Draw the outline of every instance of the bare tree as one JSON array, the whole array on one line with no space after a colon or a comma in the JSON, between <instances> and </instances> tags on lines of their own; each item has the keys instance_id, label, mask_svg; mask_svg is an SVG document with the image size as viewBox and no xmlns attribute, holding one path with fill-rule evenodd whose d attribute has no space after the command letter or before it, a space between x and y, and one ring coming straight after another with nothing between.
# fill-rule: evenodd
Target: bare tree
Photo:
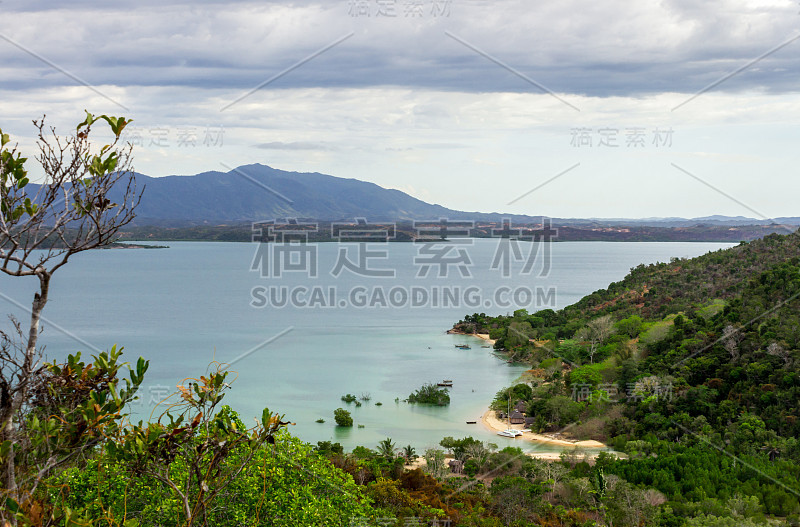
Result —
<instances>
[{"instance_id":1,"label":"bare tree","mask_svg":"<svg viewBox=\"0 0 800 527\"><path fill-rule=\"evenodd\" d=\"M80 252L105 246L113 242L118 231L133 220L142 193L137 190L132 168L131 145L122 143L119 136L130 121L122 117L95 116L87 112L86 117L71 135L59 136L53 127L46 128L44 119L32 121L38 132L36 160L42 168L43 178L39 185L31 183L25 165L26 159L11 142L9 136L0 132L0 272L15 277L36 277L39 287L34 295L27 328L13 319L18 342L11 343L12 337L4 335L0 358L0 445L3 445L0 468L2 475L1 485L9 497L17 499L14 453L20 439L20 413L28 402L31 390L43 370L40 365L41 353L37 346L42 312L48 300L53 273L67 263L72 256ZM112 131L108 144L98 147L89 141L93 125L102 119ZM117 189L118 202L111 202L111 189Z\"/></svg>"},{"instance_id":2,"label":"bare tree","mask_svg":"<svg viewBox=\"0 0 800 527\"><path fill-rule=\"evenodd\" d=\"M767 353L770 355L779 357L783 360L785 365L789 366L791 362L791 355L788 350L787 350L777 342L772 342L767 348Z\"/></svg>"},{"instance_id":3,"label":"bare tree","mask_svg":"<svg viewBox=\"0 0 800 527\"><path fill-rule=\"evenodd\" d=\"M611 315L606 315L591 321L583 328L576 333L576 339L585 340L589 342L589 350L590 362L593 363L593 359L598 349L608 337L614 333L614 324Z\"/></svg>"},{"instance_id":4,"label":"bare tree","mask_svg":"<svg viewBox=\"0 0 800 527\"><path fill-rule=\"evenodd\" d=\"M725 349L730 354L733 361L737 361L740 356L739 344L742 340L743 336L738 328L732 325L728 325L723 329L723 333L721 340Z\"/></svg>"}]
</instances>

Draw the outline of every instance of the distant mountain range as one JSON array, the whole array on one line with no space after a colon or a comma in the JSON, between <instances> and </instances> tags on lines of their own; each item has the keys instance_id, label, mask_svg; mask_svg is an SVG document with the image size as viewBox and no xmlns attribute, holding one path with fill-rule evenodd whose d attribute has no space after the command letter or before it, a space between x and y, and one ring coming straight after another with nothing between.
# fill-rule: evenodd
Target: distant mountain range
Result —
<instances>
[{"instance_id":1,"label":"distant mountain range","mask_svg":"<svg viewBox=\"0 0 800 527\"><path fill-rule=\"evenodd\" d=\"M216 171L206 172L192 176L171 176L154 178L137 173L137 183L146 185L146 189L137 213L137 224L144 225L152 224L199 225L238 224L268 219L289 217L322 220L345 220L363 216L373 221L387 221L446 217L455 219L488 218L494 215L455 211L439 205L426 203L398 190L386 189L372 183L315 173L301 173L284 171L258 164L240 166L226 173Z\"/></svg>"},{"instance_id":2,"label":"distant mountain range","mask_svg":"<svg viewBox=\"0 0 800 527\"><path fill-rule=\"evenodd\" d=\"M137 212L136 225L190 226L195 225L234 225L275 218L293 217L326 221L348 220L363 216L372 221L427 220L442 218L495 222L507 218L516 223L539 223L541 216L459 211L422 201L398 190L383 188L373 183L316 173L302 173L279 170L260 164L239 166L228 172L210 171L191 176L150 177L137 173L137 182L147 188ZM581 227L622 226L688 227L699 224L723 226L778 224L800 225L800 217L764 220L742 217L711 216L700 218L648 218L644 219L602 218L577 219L571 218L553 218L553 224Z\"/></svg>"}]
</instances>

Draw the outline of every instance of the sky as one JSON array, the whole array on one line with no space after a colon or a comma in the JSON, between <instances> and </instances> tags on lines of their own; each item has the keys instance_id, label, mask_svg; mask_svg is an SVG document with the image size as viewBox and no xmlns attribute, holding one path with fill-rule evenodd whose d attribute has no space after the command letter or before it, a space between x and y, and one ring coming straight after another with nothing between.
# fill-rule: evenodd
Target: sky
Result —
<instances>
[{"instance_id":1,"label":"sky","mask_svg":"<svg viewBox=\"0 0 800 527\"><path fill-rule=\"evenodd\" d=\"M58 131L71 131L87 111L133 118L125 138L134 145L135 170L148 176L186 175L256 163L290 171L315 172L368 181L455 209L562 217L697 217L717 214L763 218L799 216L800 174L800 4L796 0L632 1L330 0L323 2L182 2L145 0L134 2L3 0L0 4L0 126L33 158L36 136L31 120L44 116Z\"/></svg>"}]
</instances>

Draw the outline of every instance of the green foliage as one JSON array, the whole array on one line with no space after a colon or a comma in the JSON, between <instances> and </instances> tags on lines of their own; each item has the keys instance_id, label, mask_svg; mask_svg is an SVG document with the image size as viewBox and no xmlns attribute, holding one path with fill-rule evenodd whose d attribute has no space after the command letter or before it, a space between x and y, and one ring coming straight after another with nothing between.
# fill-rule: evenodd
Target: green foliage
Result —
<instances>
[{"instance_id":1,"label":"green foliage","mask_svg":"<svg viewBox=\"0 0 800 527\"><path fill-rule=\"evenodd\" d=\"M448 390L444 388L440 388L436 385L431 383L427 383L413 393L409 395L408 400L409 403L430 404L440 406L445 406L450 404L450 398Z\"/></svg>"},{"instance_id":2,"label":"green foliage","mask_svg":"<svg viewBox=\"0 0 800 527\"><path fill-rule=\"evenodd\" d=\"M46 367L46 372L35 389L35 406L27 418L24 429L29 436L30 446L26 463L37 465L37 460L74 454L76 448L85 449L101 443L118 432L123 415L122 411L135 397L150 363L139 357L135 370L129 368L129 379L118 379L119 373L128 364L120 362L122 351L115 346L109 351L93 356L94 361L88 365L81 360L81 354L69 355L65 364L50 363ZM117 389L121 382L125 387Z\"/></svg>"},{"instance_id":3,"label":"green foliage","mask_svg":"<svg viewBox=\"0 0 800 527\"><path fill-rule=\"evenodd\" d=\"M0 456L4 463L13 452L15 464L20 470L18 476L25 494L38 486L42 479L53 473L60 467L75 462L116 436L124 429L123 413L129 403L134 400L150 363L140 357L134 370L121 361L122 350L115 347L93 356L93 362L86 364L79 353L68 356L64 364L54 362L46 365L30 388L30 407L20 426L17 447L12 449L13 442L7 439L0 444ZM0 494L15 519L24 523L44 512L40 506L37 512L32 510L29 503L22 506L2 488ZM49 515L59 521L78 522L83 512L48 504ZM119 379L124 367L128 370L128 378ZM0 508L0 517L6 516Z\"/></svg>"},{"instance_id":4,"label":"green foliage","mask_svg":"<svg viewBox=\"0 0 800 527\"><path fill-rule=\"evenodd\" d=\"M424 471L434 477L440 478L447 474L449 470L445 460L445 454L442 450L430 448L425 451L424 456L423 456L426 462Z\"/></svg>"},{"instance_id":5,"label":"green foliage","mask_svg":"<svg viewBox=\"0 0 800 527\"><path fill-rule=\"evenodd\" d=\"M329 525L348 526L355 518L373 518L377 515L363 489L355 484L349 475L335 468L307 445L285 432L276 434L274 445L264 445L226 489L217 506L210 510L204 525L274 525L279 526L309 525L322 526ZM51 486L53 500L62 506L85 511L91 518L104 518L118 522L136 520L142 525L160 525L166 527L183 526L181 508L168 491L155 480L146 476L126 477L128 466L103 458L90 461L85 467L69 469L54 479ZM174 469L180 473L186 470L176 463ZM241 463L235 456L230 462Z\"/></svg>"},{"instance_id":6,"label":"green foliage","mask_svg":"<svg viewBox=\"0 0 800 527\"><path fill-rule=\"evenodd\" d=\"M629 455L627 460L598 459L596 472L577 460L564 486L575 496L594 496L577 506L595 508L605 524L678 526L689 525L750 525L762 523L768 515L794 520L800 512L800 441L800 376L796 371L800 361L800 234L772 236L696 258L633 268L626 278L588 296L572 306L540 316L532 327L555 342L542 348L532 345L526 350L533 364L540 367L527 411L536 418L535 428L549 430L564 428L575 433L593 428ZM518 509L507 504L527 500L526 483L517 480L497 513L503 515L508 505L509 523ZM570 388L589 384L595 397L604 395L599 389L617 391L601 402L579 403L570 398ZM512 455L494 453L484 467L508 463L508 475L521 475L534 482ZM482 325L502 329L528 321L522 312L514 316L482 317ZM601 319L612 320L617 334L599 338L592 335L591 326ZM568 364L566 387L555 368L557 362L542 354L544 350ZM504 411L510 389L499 392L491 407ZM534 500L527 504L528 510L546 506ZM508 355L515 360L522 352L516 349ZM561 495L559 503L576 504ZM607 355L605 363L591 365Z\"/></svg>"},{"instance_id":7,"label":"green foliage","mask_svg":"<svg viewBox=\"0 0 800 527\"><path fill-rule=\"evenodd\" d=\"M611 364L607 363L588 364L570 371L568 378L571 385L586 384L591 385L595 387L609 380L613 368Z\"/></svg>"},{"instance_id":8,"label":"green foliage","mask_svg":"<svg viewBox=\"0 0 800 527\"><path fill-rule=\"evenodd\" d=\"M401 454L407 463L413 463L417 457L415 448L410 444L402 448Z\"/></svg>"},{"instance_id":9,"label":"green foliage","mask_svg":"<svg viewBox=\"0 0 800 527\"><path fill-rule=\"evenodd\" d=\"M548 399L545 404L545 409L549 421L555 424L559 427L563 427L567 424L575 421L583 408L583 404L574 400L571 397L559 395Z\"/></svg>"},{"instance_id":10,"label":"green foliage","mask_svg":"<svg viewBox=\"0 0 800 527\"><path fill-rule=\"evenodd\" d=\"M343 446L339 442L334 443L327 441L319 441L314 449L317 452L326 457L330 457L333 455L342 455L344 452Z\"/></svg>"},{"instance_id":11,"label":"green foliage","mask_svg":"<svg viewBox=\"0 0 800 527\"><path fill-rule=\"evenodd\" d=\"M674 317L669 317L668 319L643 325L644 330L642 332L640 336L640 342L646 345L653 344L663 340L668 336L670 328L673 324L671 319Z\"/></svg>"},{"instance_id":12,"label":"green foliage","mask_svg":"<svg viewBox=\"0 0 800 527\"><path fill-rule=\"evenodd\" d=\"M353 427L353 420L349 412L341 408L339 408L334 411L334 419L337 425L337 426L348 427Z\"/></svg>"},{"instance_id":13,"label":"green foliage","mask_svg":"<svg viewBox=\"0 0 800 527\"><path fill-rule=\"evenodd\" d=\"M395 456L397 449L397 445L389 438L380 441L377 450L379 455L388 459L393 460Z\"/></svg>"},{"instance_id":14,"label":"green foliage","mask_svg":"<svg viewBox=\"0 0 800 527\"><path fill-rule=\"evenodd\" d=\"M176 512L178 518L190 525L194 522L207 521L223 491L230 487L244 468L257 458L265 445L274 444L276 434L289 423L283 421L281 416L264 409L261 420L255 427L248 429L228 406L219 407L230 385L226 382L227 372L220 370L198 379L189 379L188 386L179 385L180 401L174 404L154 423L138 423L123 431L116 440L107 444L107 453L111 459L125 466L132 475L146 475L156 480L179 506Z\"/></svg>"},{"instance_id":15,"label":"green foliage","mask_svg":"<svg viewBox=\"0 0 800 527\"><path fill-rule=\"evenodd\" d=\"M585 348L576 341L570 339L566 339L558 344L554 351L554 355L559 358L568 363L580 363L585 353Z\"/></svg>"},{"instance_id":16,"label":"green foliage","mask_svg":"<svg viewBox=\"0 0 800 527\"><path fill-rule=\"evenodd\" d=\"M445 449L453 454L454 458L458 460L463 460L471 454L476 449L474 448L482 445L482 442L471 437L467 437L457 440L449 436L442 439L439 444Z\"/></svg>"},{"instance_id":17,"label":"green foliage","mask_svg":"<svg viewBox=\"0 0 800 527\"><path fill-rule=\"evenodd\" d=\"M529 344L529 340L535 336L533 329L530 323L526 321L520 321L514 320L508 325L504 340L504 347L507 349L512 349L522 346L526 346Z\"/></svg>"},{"instance_id":18,"label":"green foliage","mask_svg":"<svg viewBox=\"0 0 800 527\"><path fill-rule=\"evenodd\" d=\"M709 319L712 318L724 310L726 303L723 299L715 299L710 303L702 307L697 310L698 315L705 319Z\"/></svg>"},{"instance_id":19,"label":"green foliage","mask_svg":"<svg viewBox=\"0 0 800 527\"><path fill-rule=\"evenodd\" d=\"M626 335L632 338L636 338L641 332L644 321L639 315L634 314L617 322L615 326L618 332Z\"/></svg>"}]
</instances>

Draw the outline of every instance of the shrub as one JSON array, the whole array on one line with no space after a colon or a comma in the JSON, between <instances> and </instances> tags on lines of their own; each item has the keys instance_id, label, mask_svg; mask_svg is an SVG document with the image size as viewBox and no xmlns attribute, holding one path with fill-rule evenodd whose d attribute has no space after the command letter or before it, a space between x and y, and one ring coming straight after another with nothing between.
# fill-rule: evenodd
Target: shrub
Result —
<instances>
[{"instance_id":1,"label":"shrub","mask_svg":"<svg viewBox=\"0 0 800 527\"><path fill-rule=\"evenodd\" d=\"M339 408L334 411L334 417L335 421L338 426L349 427L353 427L353 420L349 412L341 408Z\"/></svg>"},{"instance_id":2,"label":"shrub","mask_svg":"<svg viewBox=\"0 0 800 527\"><path fill-rule=\"evenodd\" d=\"M450 401L450 397L448 391L443 388L438 388L435 384L429 383L425 383L420 389L409 395L408 400L409 403L431 404L441 406L449 405Z\"/></svg>"}]
</instances>

